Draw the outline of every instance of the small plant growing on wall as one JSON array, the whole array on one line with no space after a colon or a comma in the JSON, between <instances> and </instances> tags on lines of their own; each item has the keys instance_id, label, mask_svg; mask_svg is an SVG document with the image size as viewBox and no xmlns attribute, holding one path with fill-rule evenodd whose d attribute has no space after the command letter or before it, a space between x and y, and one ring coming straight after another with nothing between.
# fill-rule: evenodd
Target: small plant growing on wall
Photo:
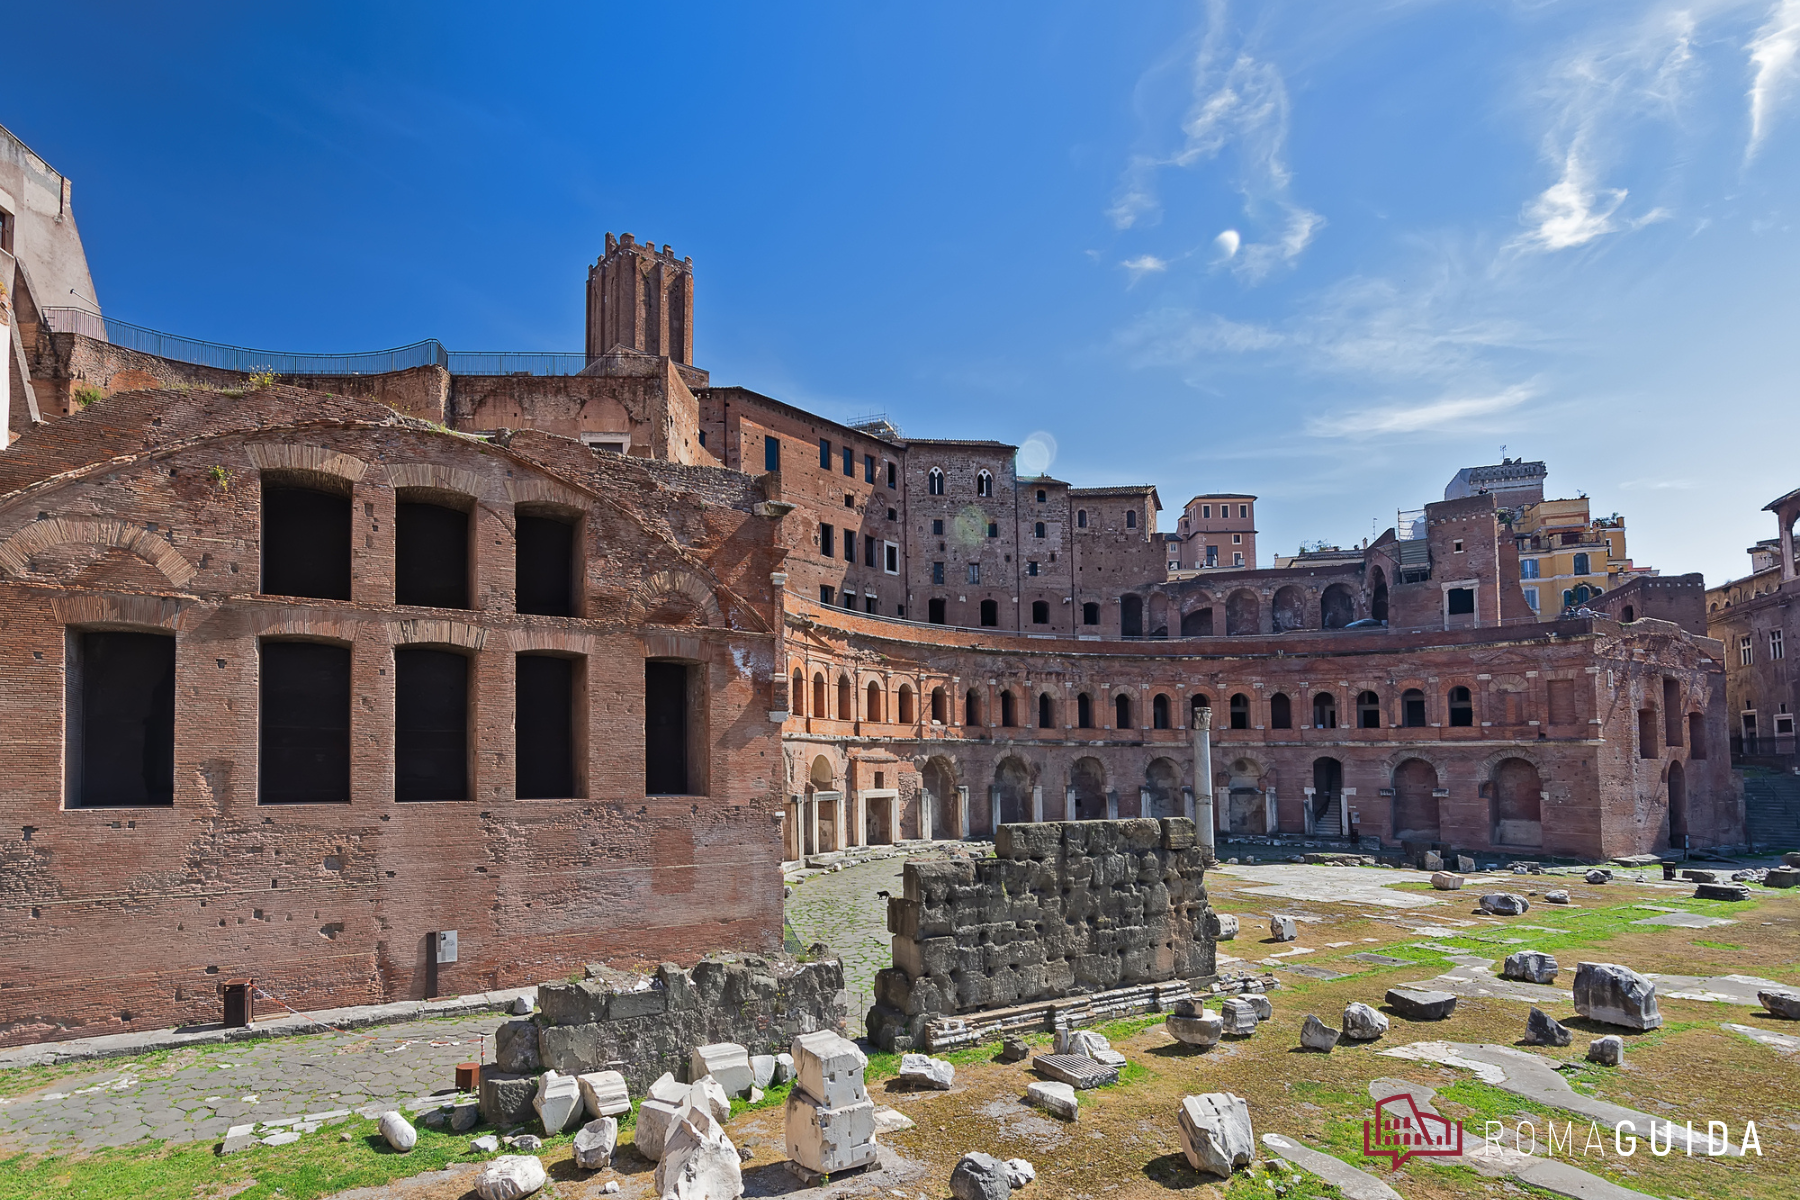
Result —
<instances>
[{"instance_id":1,"label":"small plant growing on wall","mask_svg":"<svg viewBox=\"0 0 1800 1200\"><path fill-rule=\"evenodd\" d=\"M221 465L213 465L207 475L220 490L228 493L230 484L230 472Z\"/></svg>"},{"instance_id":2,"label":"small plant growing on wall","mask_svg":"<svg viewBox=\"0 0 1800 1200\"><path fill-rule=\"evenodd\" d=\"M91 386L84 386L76 389L74 393L74 401L79 408L83 409L104 398L104 393L101 389Z\"/></svg>"},{"instance_id":3,"label":"small plant growing on wall","mask_svg":"<svg viewBox=\"0 0 1800 1200\"><path fill-rule=\"evenodd\" d=\"M248 374L245 381L245 390L251 392L263 390L274 386L278 377L271 371L261 371Z\"/></svg>"}]
</instances>

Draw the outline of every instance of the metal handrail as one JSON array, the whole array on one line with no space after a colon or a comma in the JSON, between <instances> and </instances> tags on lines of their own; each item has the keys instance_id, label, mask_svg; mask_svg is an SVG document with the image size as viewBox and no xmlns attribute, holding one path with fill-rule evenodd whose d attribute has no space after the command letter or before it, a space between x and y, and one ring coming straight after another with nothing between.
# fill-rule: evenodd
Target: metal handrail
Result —
<instances>
[{"instance_id":1,"label":"metal handrail","mask_svg":"<svg viewBox=\"0 0 1800 1200\"><path fill-rule=\"evenodd\" d=\"M578 375L588 362L586 354L557 352L449 351L435 338L385 350L331 354L285 352L234 346L162 332L80 308L50 307L41 310L51 332L75 334L154 356L241 373L269 372L286 376L349 375L383 374L426 366L440 366L454 374L558 376Z\"/></svg>"}]
</instances>

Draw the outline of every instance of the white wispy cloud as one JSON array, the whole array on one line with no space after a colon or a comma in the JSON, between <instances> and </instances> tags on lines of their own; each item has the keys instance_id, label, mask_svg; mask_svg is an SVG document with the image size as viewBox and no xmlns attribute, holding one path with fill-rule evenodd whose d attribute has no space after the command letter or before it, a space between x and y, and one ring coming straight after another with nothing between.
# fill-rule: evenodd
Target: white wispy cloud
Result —
<instances>
[{"instance_id":1,"label":"white wispy cloud","mask_svg":"<svg viewBox=\"0 0 1800 1200\"><path fill-rule=\"evenodd\" d=\"M1746 151L1746 159L1754 157L1766 136L1776 101L1794 79L1800 60L1800 0L1779 0L1770 11L1767 19L1749 46L1750 63L1754 70L1754 78L1749 92L1751 129Z\"/></svg>"},{"instance_id":2,"label":"white wispy cloud","mask_svg":"<svg viewBox=\"0 0 1800 1200\"><path fill-rule=\"evenodd\" d=\"M1236 168L1233 185L1243 198L1247 223L1266 230L1268 236L1247 240L1239 230L1229 230L1233 242L1228 250L1221 234L1218 243L1240 278L1259 283L1277 268L1298 259L1324 224L1324 218L1292 197L1292 174L1285 157L1290 121L1290 98L1280 70L1242 46L1231 47L1232 28L1225 0L1209 0L1205 28L1190 64L1191 99L1181 124L1182 144L1170 152L1134 154L1129 160L1108 215L1115 227L1122 230L1157 222L1163 214L1156 179L1166 169L1191 169L1230 153Z\"/></svg>"},{"instance_id":3,"label":"white wispy cloud","mask_svg":"<svg viewBox=\"0 0 1800 1200\"><path fill-rule=\"evenodd\" d=\"M1525 212L1528 228L1521 238L1521 243L1540 250L1555 251L1582 245L1618 228L1613 219L1629 192L1625 188L1597 189L1576 148L1570 148L1565 159L1562 177L1527 206Z\"/></svg>"},{"instance_id":4,"label":"white wispy cloud","mask_svg":"<svg viewBox=\"0 0 1800 1200\"><path fill-rule=\"evenodd\" d=\"M1694 480L1682 478L1670 479L1663 478L1659 479L1639 479L1622 482L1617 485L1621 490L1693 490L1697 485Z\"/></svg>"},{"instance_id":5,"label":"white wispy cloud","mask_svg":"<svg viewBox=\"0 0 1800 1200\"><path fill-rule=\"evenodd\" d=\"M1124 261L1120 265L1131 273L1133 282L1147 274L1165 272L1169 265L1167 261L1152 255L1147 254Z\"/></svg>"},{"instance_id":6,"label":"white wispy cloud","mask_svg":"<svg viewBox=\"0 0 1800 1200\"><path fill-rule=\"evenodd\" d=\"M1516 409L1534 397L1535 389L1529 385L1515 385L1495 394L1471 396L1451 395L1420 403L1371 407L1328 416L1316 416L1308 419L1304 428L1309 435L1336 438L1364 438L1452 431L1458 434L1470 433L1479 425L1479 418L1490 417Z\"/></svg>"}]
</instances>

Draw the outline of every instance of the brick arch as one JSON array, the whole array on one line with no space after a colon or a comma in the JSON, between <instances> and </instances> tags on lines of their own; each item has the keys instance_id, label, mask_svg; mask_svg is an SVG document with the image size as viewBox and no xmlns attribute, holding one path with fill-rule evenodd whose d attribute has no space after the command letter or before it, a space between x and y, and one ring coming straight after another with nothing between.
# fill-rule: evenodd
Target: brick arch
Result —
<instances>
[{"instance_id":1,"label":"brick arch","mask_svg":"<svg viewBox=\"0 0 1800 1200\"><path fill-rule=\"evenodd\" d=\"M629 610L633 620L641 623L662 604L671 599L684 599L693 604L703 615L705 625L723 626L725 621L723 612L709 585L695 572L677 567L656 572L644 579L630 601Z\"/></svg>"},{"instance_id":2,"label":"brick arch","mask_svg":"<svg viewBox=\"0 0 1800 1200\"><path fill-rule=\"evenodd\" d=\"M1427 763L1437 772L1439 788L1447 785L1443 782L1448 776L1452 761L1439 750L1426 748L1404 748L1395 751L1382 760L1384 769L1390 781L1397 770L1406 760L1417 759ZM1516 757L1526 757L1510 752L1499 754L1497 758Z\"/></svg>"},{"instance_id":3,"label":"brick arch","mask_svg":"<svg viewBox=\"0 0 1800 1200\"><path fill-rule=\"evenodd\" d=\"M388 468L388 481L394 489L415 488L455 493L477 500L484 498L488 490L486 482L481 475L467 469L443 466L432 463L411 462L399 464L390 464Z\"/></svg>"},{"instance_id":4,"label":"brick arch","mask_svg":"<svg viewBox=\"0 0 1800 1200\"><path fill-rule=\"evenodd\" d=\"M1540 754L1534 750L1519 748L1509 748L1496 752L1481 760L1476 769L1479 782L1486 782L1490 779L1494 770L1505 760L1516 758L1529 763L1539 772L1540 779L1546 779L1547 767ZM1411 755L1411 757L1424 757L1421 755Z\"/></svg>"},{"instance_id":5,"label":"brick arch","mask_svg":"<svg viewBox=\"0 0 1800 1200\"><path fill-rule=\"evenodd\" d=\"M587 506L587 497L555 481L539 477L529 476L505 480L505 489L509 499L515 504L535 503L552 505L568 509L584 510Z\"/></svg>"},{"instance_id":6,"label":"brick arch","mask_svg":"<svg viewBox=\"0 0 1800 1200\"><path fill-rule=\"evenodd\" d=\"M448 645L478 651L484 648L488 633L486 629L463 622L440 619L423 618L392 623L389 627L394 645Z\"/></svg>"},{"instance_id":7,"label":"brick arch","mask_svg":"<svg viewBox=\"0 0 1800 1200\"><path fill-rule=\"evenodd\" d=\"M348 645L354 643L363 623L358 619L324 615L306 608L282 606L256 612L253 618L254 631L257 637L288 637L311 638L338 642Z\"/></svg>"},{"instance_id":8,"label":"brick arch","mask_svg":"<svg viewBox=\"0 0 1800 1200\"><path fill-rule=\"evenodd\" d=\"M246 453L253 465L260 470L283 470L308 472L334 476L353 484L363 479L369 465L366 461L322 446L282 443L252 443L245 446Z\"/></svg>"},{"instance_id":9,"label":"brick arch","mask_svg":"<svg viewBox=\"0 0 1800 1200\"><path fill-rule=\"evenodd\" d=\"M58 517L32 522L0 543L0 570L16 575L24 574L33 554L57 545L80 544L127 550L149 564L176 586L184 586L196 576L198 570L161 536L122 520L86 520Z\"/></svg>"},{"instance_id":10,"label":"brick arch","mask_svg":"<svg viewBox=\"0 0 1800 1200\"><path fill-rule=\"evenodd\" d=\"M127 626L183 630L192 624L193 615L184 611L191 607L182 601L152 596L134 595L112 596L86 594L58 597L52 600L52 610L60 624L93 628L112 626Z\"/></svg>"},{"instance_id":11,"label":"brick arch","mask_svg":"<svg viewBox=\"0 0 1800 1200\"><path fill-rule=\"evenodd\" d=\"M508 647L514 651L547 651L586 655L594 654L594 639L589 633L572 630L530 627L511 630L504 634Z\"/></svg>"}]
</instances>

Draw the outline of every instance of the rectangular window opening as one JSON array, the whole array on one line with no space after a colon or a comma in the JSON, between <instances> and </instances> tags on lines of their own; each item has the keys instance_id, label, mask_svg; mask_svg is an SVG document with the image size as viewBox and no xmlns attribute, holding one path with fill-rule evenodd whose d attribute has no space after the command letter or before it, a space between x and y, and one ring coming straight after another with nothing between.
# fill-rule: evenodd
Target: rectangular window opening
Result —
<instances>
[{"instance_id":1,"label":"rectangular window opening","mask_svg":"<svg viewBox=\"0 0 1800 1200\"><path fill-rule=\"evenodd\" d=\"M66 710L66 808L164 806L174 804L175 637L167 634L70 630L67 635Z\"/></svg>"},{"instance_id":2,"label":"rectangular window opening","mask_svg":"<svg viewBox=\"0 0 1800 1200\"><path fill-rule=\"evenodd\" d=\"M569 617L576 615L575 556L577 524L567 520L524 512L515 512L515 538L516 546L515 579L517 612L530 614Z\"/></svg>"},{"instance_id":3,"label":"rectangular window opening","mask_svg":"<svg viewBox=\"0 0 1800 1200\"><path fill-rule=\"evenodd\" d=\"M459 801L468 799L468 708L470 661L465 655L447 650L410 646L395 648L395 801L400 802Z\"/></svg>"},{"instance_id":4,"label":"rectangular window opening","mask_svg":"<svg viewBox=\"0 0 1800 1200\"><path fill-rule=\"evenodd\" d=\"M261 539L261 590L262 594L350 600L352 502L348 489L338 492L266 480L262 486Z\"/></svg>"},{"instance_id":5,"label":"rectangular window opening","mask_svg":"<svg viewBox=\"0 0 1800 1200\"><path fill-rule=\"evenodd\" d=\"M344 646L302 641L266 641L260 645L258 795L259 804L346 803L350 801L351 650Z\"/></svg>"},{"instance_id":6,"label":"rectangular window opening","mask_svg":"<svg viewBox=\"0 0 1800 1200\"><path fill-rule=\"evenodd\" d=\"M779 439L766 435L764 442L765 472L779 472L781 468L781 451Z\"/></svg>"},{"instance_id":7,"label":"rectangular window opening","mask_svg":"<svg viewBox=\"0 0 1800 1200\"><path fill-rule=\"evenodd\" d=\"M515 661L515 765L516 793L519 800L585 798L578 784L578 682L580 663L574 658L548 654L519 653Z\"/></svg>"},{"instance_id":8,"label":"rectangular window opening","mask_svg":"<svg viewBox=\"0 0 1800 1200\"><path fill-rule=\"evenodd\" d=\"M395 603L401 605L461 609L470 608L470 513L436 503L402 499L396 507Z\"/></svg>"},{"instance_id":9,"label":"rectangular window opening","mask_svg":"<svg viewBox=\"0 0 1800 1200\"><path fill-rule=\"evenodd\" d=\"M702 758L695 748L704 745L702 722L696 719L700 711L701 669L696 665L674 660L648 659L645 664L645 719L646 793L653 795L705 795L704 779L696 768Z\"/></svg>"}]
</instances>

